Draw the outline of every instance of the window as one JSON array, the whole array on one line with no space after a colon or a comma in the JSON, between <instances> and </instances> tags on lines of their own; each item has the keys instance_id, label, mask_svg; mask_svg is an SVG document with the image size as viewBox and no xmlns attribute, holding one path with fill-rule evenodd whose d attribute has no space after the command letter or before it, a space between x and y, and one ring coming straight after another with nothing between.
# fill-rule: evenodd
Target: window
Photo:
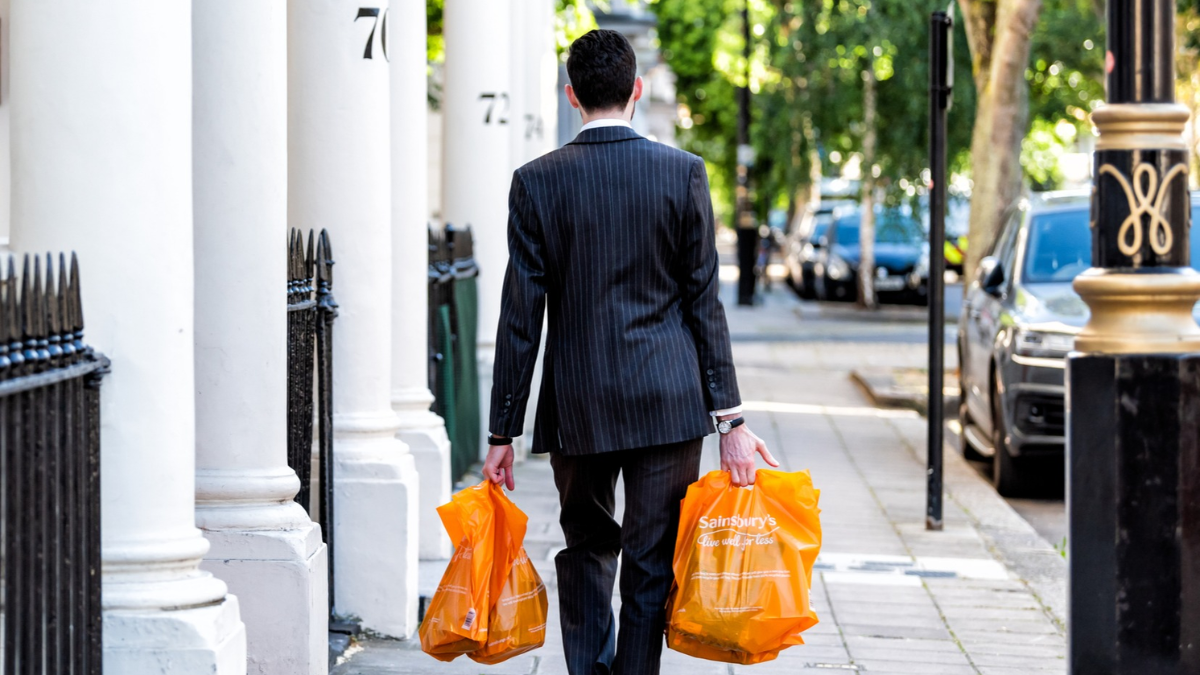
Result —
<instances>
[{"instance_id":1,"label":"window","mask_svg":"<svg viewBox=\"0 0 1200 675\"><path fill-rule=\"evenodd\" d=\"M860 239L859 235L860 217L857 214L838 219L832 228L833 235L832 240L840 245L847 246L855 246L859 244Z\"/></svg>"},{"instance_id":2,"label":"window","mask_svg":"<svg viewBox=\"0 0 1200 675\"><path fill-rule=\"evenodd\" d=\"M1091 235L1089 227L1089 212L1085 209L1035 215L1030 224L1023 279L1029 283L1071 281L1077 275L1091 266Z\"/></svg>"}]
</instances>

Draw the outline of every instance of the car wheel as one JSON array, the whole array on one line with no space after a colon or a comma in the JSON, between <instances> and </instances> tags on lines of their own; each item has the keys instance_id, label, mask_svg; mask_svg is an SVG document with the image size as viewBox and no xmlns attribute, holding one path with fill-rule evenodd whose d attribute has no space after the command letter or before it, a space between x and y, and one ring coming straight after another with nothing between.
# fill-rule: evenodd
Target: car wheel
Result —
<instances>
[{"instance_id":1,"label":"car wheel","mask_svg":"<svg viewBox=\"0 0 1200 675\"><path fill-rule=\"evenodd\" d=\"M991 398L992 406L992 443L994 451L993 456L993 483L997 491L1003 496L1018 496L1021 491L1020 461L1011 455L1005 440L1007 435L1002 407L1002 399L998 386L993 384Z\"/></svg>"}]
</instances>

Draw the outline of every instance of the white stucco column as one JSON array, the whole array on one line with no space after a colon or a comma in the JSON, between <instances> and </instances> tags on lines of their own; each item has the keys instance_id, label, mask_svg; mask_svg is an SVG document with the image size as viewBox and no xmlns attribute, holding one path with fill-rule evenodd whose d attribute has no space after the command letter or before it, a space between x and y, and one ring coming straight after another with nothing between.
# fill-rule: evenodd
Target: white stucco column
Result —
<instances>
[{"instance_id":1,"label":"white stucco column","mask_svg":"<svg viewBox=\"0 0 1200 675\"><path fill-rule=\"evenodd\" d=\"M482 430L486 435L501 292L507 261L507 197L512 178L511 129L521 122L513 115L510 63L510 0L447 0L443 13L443 28L445 48L443 197L443 221L458 226L474 226L475 256L479 265L479 330L478 341ZM481 454L486 450L481 438Z\"/></svg>"},{"instance_id":2,"label":"white stucco column","mask_svg":"<svg viewBox=\"0 0 1200 675\"><path fill-rule=\"evenodd\" d=\"M529 140L536 130L536 118L540 111L530 104L536 92L536 68L529 42L533 36L529 34L532 16L536 14L535 4L540 4L540 0L519 0L512 2L509 18L509 90L511 94L511 121L509 127L509 161L514 170L529 161Z\"/></svg>"},{"instance_id":3,"label":"white stucco column","mask_svg":"<svg viewBox=\"0 0 1200 675\"><path fill-rule=\"evenodd\" d=\"M191 2L165 3L149 11L143 0L112 0L63 6L38 0L12 0L12 64L13 244L18 251L76 250L80 257L87 341L112 358L112 372L102 385L101 452L104 671L110 673L245 674L245 635L236 600L223 583L198 567L209 546L195 525L194 498L195 423L193 335Z\"/></svg>"},{"instance_id":4,"label":"white stucco column","mask_svg":"<svg viewBox=\"0 0 1200 675\"><path fill-rule=\"evenodd\" d=\"M326 552L318 526L293 498L300 487L296 474L287 464L287 302L286 297L287 169L287 0L193 0L193 57L196 379L196 520L212 544L203 566L219 578L240 598L248 645L248 673L268 675L322 675L328 671L328 612Z\"/></svg>"},{"instance_id":5,"label":"white stucco column","mask_svg":"<svg viewBox=\"0 0 1200 675\"><path fill-rule=\"evenodd\" d=\"M412 454L396 435L401 425L392 408L392 220L391 205L390 84L386 47L398 48L386 41L387 0L289 0L289 221L299 228L329 228L335 263L333 291L340 308L334 328L335 460L335 612L360 618L367 629L392 637L409 637L417 628L418 479Z\"/></svg>"},{"instance_id":6,"label":"white stucco column","mask_svg":"<svg viewBox=\"0 0 1200 675\"><path fill-rule=\"evenodd\" d=\"M420 479L419 522L419 552L421 559L443 559L451 556L451 544L442 527L435 508L451 500L450 443L443 419L429 410L434 398L428 387L428 184L426 8L424 0L394 0L389 13L391 88L391 113L393 312L392 406L400 420L399 438L410 447Z\"/></svg>"},{"instance_id":7,"label":"white stucco column","mask_svg":"<svg viewBox=\"0 0 1200 675\"><path fill-rule=\"evenodd\" d=\"M514 82L520 79L520 86L514 85L514 93L521 98L522 123L514 137L517 142L513 147L513 165L518 167L556 148L558 89L557 85L558 65L554 28L555 0L524 0L519 12L514 9L514 36L521 34L521 43L512 45L513 71Z\"/></svg>"},{"instance_id":8,"label":"white stucco column","mask_svg":"<svg viewBox=\"0 0 1200 675\"><path fill-rule=\"evenodd\" d=\"M514 20L519 19L523 25L521 46L513 45L514 79L520 72L524 78L518 94L524 102L521 128L514 138L512 162L515 168L535 159L555 148L557 135L558 67L554 21L556 6L555 0L529 0L523 4L520 18L514 11ZM536 362L532 380L523 437L518 441L517 448L520 455L526 455L530 448L534 431L535 415L540 397L544 346Z\"/></svg>"},{"instance_id":9,"label":"white stucco column","mask_svg":"<svg viewBox=\"0 0 1200 675\"><path fill-rule=\"evenodd\" d=\"M532 35L531 48L537 50L540 55L538 59L538 83L537 94L542 125L542 134L535 141L535 157L558 148L558 109L560 101L559 76L560 59L558 55L555 28L556 4L555 0L540 0L540 10L531 14Z\"/></svg>"}]
</instances>

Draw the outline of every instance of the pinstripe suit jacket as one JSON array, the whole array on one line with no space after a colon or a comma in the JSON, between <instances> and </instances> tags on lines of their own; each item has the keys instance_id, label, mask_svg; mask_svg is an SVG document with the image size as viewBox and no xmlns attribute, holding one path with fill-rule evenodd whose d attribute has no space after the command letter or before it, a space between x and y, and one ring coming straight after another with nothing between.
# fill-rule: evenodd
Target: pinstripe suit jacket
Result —
<instances>
[{"instance_id":1,"label":"pinstripe suit jacket","mask_svg":"<svg viewBox=\"0 0 1200 675\"><path fill-rule=\"evenodd\" d=\"M489 430L499 436L520 436L547 305L548 329L542 385L534 430L533 451L578 455L647 447L699 438L713 432L709 411L740 406L725 313L718 297L718 270L712 207L704 162L696 156L647 140L626 126L586 129L571 143L516 170L512 181L508 229L509 261L504 285L495 359Z\"/></svg>"}]
</instances>

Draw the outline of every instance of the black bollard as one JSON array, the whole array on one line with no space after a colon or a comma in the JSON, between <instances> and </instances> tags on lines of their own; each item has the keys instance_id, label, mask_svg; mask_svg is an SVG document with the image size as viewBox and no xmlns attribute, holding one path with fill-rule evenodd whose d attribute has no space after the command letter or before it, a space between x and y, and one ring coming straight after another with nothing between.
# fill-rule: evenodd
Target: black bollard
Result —
<instances>
[{"instance_id":1,"label":"black bollard","mask_svg":"<svg viewBox=\"0 0 1200 675\"><path fill-rule=\"evenodd\" d=\"M1069 546L1069 671L1074 675L1180 675L1200 672L1200 333L1191 311L1200 295L1200 276L1189 267L1188 149L1182 135L1189 116L1187 108L1174 104L1174 0L1109 0L1108 5L1108 103L1093 113L1099 132L1094 173L1092 269L1078 276L1074 286L1091 309L1091 320L1079 335L1067 365Z\"/></svg>"},{"instance_id":2,"label":"black bollard","mask_svg":"<svg viewBox=\"0 0 1200 675\"><path fill-rule=\"evenodd\" d=\"M738 305L749 306L754 304L757 281L755 269L760 238L757 228L749 227L740 227L737 231L737 252L739 272L738 295Z\"/></svg>"}]
</instances>

